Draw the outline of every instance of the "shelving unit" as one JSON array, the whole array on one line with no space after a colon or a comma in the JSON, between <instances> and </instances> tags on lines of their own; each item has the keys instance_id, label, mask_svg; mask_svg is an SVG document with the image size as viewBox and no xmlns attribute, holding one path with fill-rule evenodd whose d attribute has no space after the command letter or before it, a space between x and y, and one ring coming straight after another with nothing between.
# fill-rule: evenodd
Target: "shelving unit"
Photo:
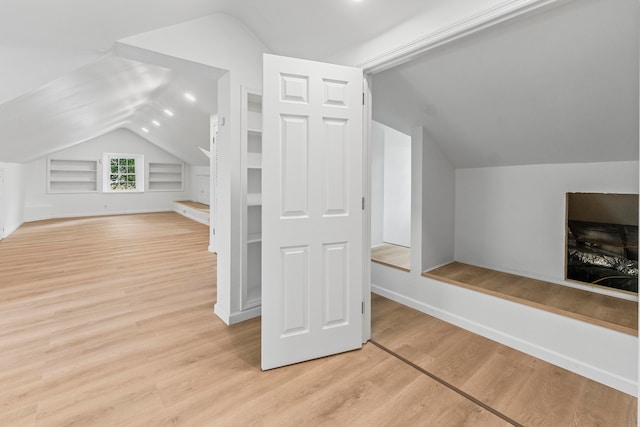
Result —
<instances>
[{"instance_id":1,"label":"shelving unit","mask_svg":"<svg viewBox=\"0 0 640 427\"><path fill-rule=\"evenodd\" d=\"M148 173L148 191L183 191L184 185L184 164L180 163L159 163L149 162Z\"/></svg>"},{"instance_id":2,"label":"shelving unit","mask_svg":"<svg viewBox=\"0 0 640 427\"><path fill-rule=\"evenodd\" d=\"M242 129L241 148L241 161L242 177L241 181L243 198L242 215L242 286L241 305L243 311L261 306L261 289L262 211L262 98L260 94L243 88L242 99L242 112L241 125Z\"/></svg>"},{"instance_id":3,"label":"shelving unit","mask_svg":"<svg viewBox=\"0 0 640 427\"><path fill-rule=\"evenodd\" d=\"M79 193L98 192L97 181L97 160L82 160L56 159L48 158L47 189L48 193Z\"/></svg>"}]
</instances>

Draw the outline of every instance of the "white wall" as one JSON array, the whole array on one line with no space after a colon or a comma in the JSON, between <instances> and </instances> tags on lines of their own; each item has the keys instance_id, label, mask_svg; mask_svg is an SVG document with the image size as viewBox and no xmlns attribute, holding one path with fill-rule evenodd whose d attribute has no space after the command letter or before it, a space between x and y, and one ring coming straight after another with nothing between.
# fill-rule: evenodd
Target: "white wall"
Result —
<instances>
[{"instance_id":1,"label":"white wall","mask_svg":"<svg viewBox=\"0 0 640 427\"><path fill-rule=\"evenodd\" d=\"M173 210L172 201L189 199L191 194L190 181L190 168L185 164L185 190L176 192L146 191L142 193L115 194L101 192L101 184L102 180L101 165L98 166L98 193L54 194L47 193L47 158L43 157L25 165L26 179L25 222L51 218L165 211ZM150 162L182 162L180 160L126 129L119 129L79 145L52 154L50 158L67 159L101 160L104 152L144 154L146 166Z\"/></svg>"},{"instance_id":2,"label":"white wall","mask_svg":"<svg viewBox=\"0 0 640 427\"><path fill-rule=\"evenodd\" d=\"M382 125L384 130L384 203L383 226L383 241L389 243L410 247L411 243L411 137L386 126Z\"/></svg>"},{"instance_id":3,"label":"white wall","mask_svg":"<svg viewBox=\"0 0 640 427\"><path fill-rule=\"evenodd\" d=\"M372 121L371 130L371 229L371 247L381 246L384 242L383 237L384 199L384 126L377 122Z\"/></svg>"},{"instance_id":4,"label":"white wall","mask_svg":"<svg viewBox=\"0 0 640 427\"><path fill-rule=\"evenodd\" d=\"M372 160L371 171L371 247L380 246L385 242L410 247L411 243L411 137L373 120L372 124L371 143Z\"/></svg>"},{"instance_id":5,"label":"white wall","mask_svg":"<svg viewBox=\"0 0 640 427\"><path fill-rule=\"evenodd\" d=\"M190 178L189 182L191 183L191 192L189 198L190 200L197 201L198 197L197 190L197 176L206 176L210 178L210 166L191 166L190 170L191 170Z\"/></svg>"},{"instance_id":6,"label":"white wall","mask_svg":"<svg viewBox=\"0 0 640 427\"><path fill-rule=\"evenodd\" d=\"M25 178L25 166L22 164L0 162L0 169L4 170L4 196L2 206L1 205L4 231L3 233L0 229L0 233L3 237L7 237L23 224L24 220L24 208L26 187Z\"/></svg>"},{"instance_id":7,"label":"white wall","mask_svg":"<svg viewBox=\"0 0 640 427\"><path fill-rule=\"evenodd\" d=\"M456 170L455 256L457 261L555 282L564 282L565 250L565 193L573 192L638 193L638 161L622 162L540 165L470 169Z\"/></svg>"},{"instance_id":8,"label":"white wall","mask_svg":"<svg viewBox=\"0 0 640 427\"><path fill-rule=\"evenodd\" d=\"M426 129L422 128L419 133L414 130L413 135L420 134L422 139L421 172L416 175L421 177L422 193L422 210L420 214L422 223L421 242L421 263L419 271L424 271L451 262L454 258L455 214L456 204L455 171L451 163L428 133Z\"/></svg>"}]
</instances>

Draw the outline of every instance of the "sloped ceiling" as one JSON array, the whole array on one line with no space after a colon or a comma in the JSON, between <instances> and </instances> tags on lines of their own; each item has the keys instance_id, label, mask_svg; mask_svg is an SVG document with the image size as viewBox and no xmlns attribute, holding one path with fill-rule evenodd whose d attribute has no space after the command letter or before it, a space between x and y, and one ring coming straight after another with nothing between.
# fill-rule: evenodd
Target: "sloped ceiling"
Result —
<instances>
[{"instance_id":1,"label":"sloped ceiling","mask_svg":"<svg viewBox=\"0 0 640 427\"><path fill-rule=\"evenodd\" d=\"M412 127L424 125L428 134L457 168L531 164L638 160L638 84L640 4L633 0L583 0L570 2L547 11L497 26L431 51L419 59L374 76L374 119L409 134Z\"/></svg>"},{"instance_id":2,"label":"sloped ceiling","mask_svg":"<svg viewBox=\"0 0 640 427\"><path fill-rule=\"evenodd\" d=\"M310 1L270 0L182 0L178 2L165 0L97 1L0 0L0 52L8 57L5 76L18 84L3 80L15 90L0 91L0 95L15 95L19 87L32 89L0 105L0 161L24 162L90 139L120 127L127 128L194 166L207 164L208 160L197 148L209 146L209 116L217 111L215 103L205 102L217 99L215 82L120 58L108 53L115 41L137 34L215 13L231 14L246 24L270 47L281 54L317 59L378 34L425 8L423 0L403 0L391 3L373 0L369 5L343 0ZM55 61L56 52L86 63L70 73L66 60ZM190 106L185 104L183 95L186 90L197 94L198 102ZM51 77L65 70L65 74L41 86L43 77ZM50 73L33 72L35 65L52 68ZM166 117L162 111L169 106L174 112L174 117ZM25 62L26 69L12 68L14 62ZM160 126L153 125L153 120L162 122Z\"/></svg>"},{"instance_id":3,"label":"sloped ceiling","mask_svg":"<svg viewBox=\"0 0 640 427\"><path fill-rule=\"evenodd\" d=\"M182 0L95 0L91 1L71 0L0 0L0 45L39 47L108 51L116 41L126 37L216 13L224 13L234 16L244 23L269 47L280 54L321 60L331 54L374 37L438 3L443 3L448 0L366 0L361 3L350 0Z\"/></svg>"},{"instance_id":4,"label":"sloped ceiling","mask_svg":"<svg viewBox=\"0 0 640 427\"><path fill-rule=\"evenodd\" d=\"M225 7L224 12L235 16L247 25L273 52L282 55L322 61L346 48L358 45L387 31L413 17L449 0L360 0L296 0L243 0L233 2Z\"/></svg>"},{"instance_id":5,"label":"sloped ceiling","mask_svg":"<svg viewBox=\"0 0 640 427\"><path fill-rule=\"evenodd\" d=\"M108 51L116 40L129 36L218 12L235 0L105 0L20 0L0 0L0 44L5 45L60 49L96 50L104 52Z\"/></svg>"},{"instance_id":6,"label":"sloped ceiling","mask_svg":"<svg viewBox=\"0 0 640 427\"><path fill-rule=\"evenodd\" d=\"M422 124L457 168L517 164L638 159L638 4L636 0L574 0L558 2L561 6L486 30L428 52L420 59L374 76L374 118L405 133ZM274 53L320 60L381 34L417 14L426 14L452 4L444 0L365 0L362 4L346 0L181 0L83 1L73 0L0 0L0 52L12 52L12 58L20 57L16 50L27 48L39 51L90 52L85 66L0 105L0 161L24 162L120 127L126 127L191 164L207 164L197 146L208 146L209 114L215 113L217 106L199 102L215 99L215 84L169 70L119 58L106 53L118 39L214 13L228 13L246 24ZM457 8L488 6L490 0L459 1ZM197 91L199 100L195 105L184 104L184 91ZM2 67L11 68L10 77L21 76L19 65L8 62ZM43 55L42 67L55 66L54 54ZM178 112L171 122L162 112L168 104ZM161 127L149 124L161 117Z\"/></svg>"},{"instance_id":7,"label":"sloped ceiling","mask_svg":"<svg viewBox=\"0 0 640 427\"><path fill-rule=\"evenodd\" d=\"M11 162L25 162L93 138L119 128L127 128L191 164L207 164L208 160L198 149L198 144L208 148L210 114L216 113L217 85L215 80L181 74L175 71L118 57L108 54L98 61L78 69L45 85L36 91L24 95L0 105L0 142L0 159ZM195 103L183 97L185 92L194 94L197 98ZM169 109L174 116L165 115L164 109Z\"/></svg>"}]
</instances>

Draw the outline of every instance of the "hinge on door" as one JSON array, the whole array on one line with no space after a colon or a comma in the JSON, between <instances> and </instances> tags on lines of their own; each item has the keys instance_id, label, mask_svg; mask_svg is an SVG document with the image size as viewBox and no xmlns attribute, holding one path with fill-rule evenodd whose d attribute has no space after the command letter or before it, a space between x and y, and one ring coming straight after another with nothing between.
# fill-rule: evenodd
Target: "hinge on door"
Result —
<instances>
[{"instance_id":1,"label":"hinge on door","mask_svg":"<svg viewBox=\"0 0 640 427\"><path fill-rule=\"evenodd\" d=\"M365 94L363 91L362 98L362 105L365 105Z\"/></svg>"},{"instance_id":2,"label":"hinge on door","mask_svg":"<svg viewBox=\"0 0 640 427\"><path fill-rule=\"evenodd\" d=\"M361 302L361 313L364 314L364 302Z\"/></svg>"},{"instance_id":3,"label":"hinge on door","mask_svg":"<svg viewBox=\"0 0 640 427\"><path fill-rule=\"evenodd\" d=\"M362 210L365 210L365 199L366 198L362 197Z\"/></svg>"}]
</instances>

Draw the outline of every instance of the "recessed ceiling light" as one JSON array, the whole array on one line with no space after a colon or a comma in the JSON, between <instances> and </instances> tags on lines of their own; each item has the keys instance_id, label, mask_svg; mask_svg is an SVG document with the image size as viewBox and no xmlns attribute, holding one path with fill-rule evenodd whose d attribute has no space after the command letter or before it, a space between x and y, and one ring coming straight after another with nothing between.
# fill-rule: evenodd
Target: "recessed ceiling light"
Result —
<instances>
[{"instance_id":1,"label":"recessed ceiling light","mask_svg":"<svg viewBox=\"0 0 640 427\"><path fill-rule=\"evenodd\" d=\"M156 126L160 126L160 122L156 120L153 120L152 123Z\"/></svg>"},{"instance_id":2,"label":"recessed ceiling light","mask_svg":"<svg viewBox=\"0 0 640 427\"><path fill-rule=\"evenodd\" d=\"M172 117L174 116L174 114L171 110L167 109L164 109L164 113L169 116Z\"/></svg>"},{"instance_id":3,"label":"recessed ceiling light","mask_svg":"<svg viewBox=\"0 0 640 427\"><path fill-rule=\"evenodd\" d=\"M149 129L145 127L143 127L141 128L143 132L148 133L149 133Z\"/></svg>"},{"instance_id":4,"label":"recessed ceiling light","mask_svg":"<svg viewBox=\"0 0 640 427\"><path fill-rule=\"evenodd\" d=\"M196 100L195 96L190 93L185 93L184 95L186 99L187 99L192 102L195 102Z\"/></svg>"}]
</instances>

